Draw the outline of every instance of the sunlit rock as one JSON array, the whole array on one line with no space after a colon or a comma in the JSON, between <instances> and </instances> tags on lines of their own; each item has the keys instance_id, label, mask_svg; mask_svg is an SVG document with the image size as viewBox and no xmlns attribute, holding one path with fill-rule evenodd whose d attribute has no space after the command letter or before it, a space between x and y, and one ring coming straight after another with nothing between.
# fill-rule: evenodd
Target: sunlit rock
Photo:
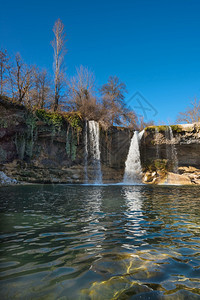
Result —
<instances>
[{"instance_id":1,"label":"sunlit rock","mask_svg":"<svg viewBox=\"0 0 200 300\"><path fill-rule=\"evenodd\" d=\"M0 171L0 185L6 185L17 184L17 180L11 178L7 176L4 172Z\"/></svg>"}]
</instances>

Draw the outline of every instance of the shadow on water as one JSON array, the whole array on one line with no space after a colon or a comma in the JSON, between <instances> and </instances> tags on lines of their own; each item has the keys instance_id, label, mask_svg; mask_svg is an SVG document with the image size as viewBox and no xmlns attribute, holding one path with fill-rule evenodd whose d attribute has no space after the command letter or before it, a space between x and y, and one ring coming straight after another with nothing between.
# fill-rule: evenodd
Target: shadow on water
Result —
<instances>
[{"instance_id":1,"label":"shadow on water","mask_svg":"<svg viewBox=\"0 0 200 300\"><path fill-rule=\"evenodd\" d=\"M54 299L200 299L200 270L199 266L200 240L199 234L200 230L200 188L196 187L153 186L105 185L32 185L30 186L17 186L1 188L0 198L1 216L0 222L1 236L0 257L1 299L24 299L29 298Z\"/></svg>"}]
</instances>

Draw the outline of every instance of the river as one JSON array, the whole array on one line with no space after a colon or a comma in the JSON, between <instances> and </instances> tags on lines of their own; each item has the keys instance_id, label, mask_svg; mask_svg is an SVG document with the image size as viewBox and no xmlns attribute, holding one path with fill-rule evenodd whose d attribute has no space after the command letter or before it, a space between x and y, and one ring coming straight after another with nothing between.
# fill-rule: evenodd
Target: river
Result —
<instances>
[{"instance_id":1,"label":"river","mask_svg":"<svg viewBox=\"0 0 200 300\"><path fill-rule=\"evenodd\" d=\"M95 300L122 299L200 299L200 187L188 186L151 186L101 185L97 186L81 185L18 185L0 188L0 269L0 291L1 299L90 299Z\"/></svg>"}]
</instances>

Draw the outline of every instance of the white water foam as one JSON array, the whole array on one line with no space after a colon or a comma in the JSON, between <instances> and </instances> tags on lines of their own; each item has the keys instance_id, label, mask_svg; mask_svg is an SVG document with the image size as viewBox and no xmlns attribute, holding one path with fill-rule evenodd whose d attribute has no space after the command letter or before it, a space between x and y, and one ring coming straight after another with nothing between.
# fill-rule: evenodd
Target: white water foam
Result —
<instances>
[{"instance_id":1,"label":"white water foam","mask_svg":"<svg viewBox=\"0 0 200 300\"><path fill-rule=\"evenodd\" d=\"M88 182L88 123L86 119L85 125L84 140L84 183L87 184Z\"/></svg>"},{"instance_id":2,"label":"white water foam","mask_svg":"<svg viewBox=\"0 0 200 300\"><path fill-rule=\"evenodd\" d=\"M173 162L173 171L174 173L178 173L178 161L176 148L174 143L174 139L173 132L171 126L169 126L169 133L171 145L172 160Z\"/></svg>"},{"instance_id":3,"label":"white water foam","mask_svg":"<svg viewBox=\"0 0 200 300\"><path fill-rule=\"evenodd\" d=\"M97 184L101 184L102 182L101 162L100 159L101 155L100 153L100 149L99 136L100 138L99 129L99 123L95 121L90 121L88 122L89 128L89 144L90 152L92 160L93 169L94 177L94 183Z\"/></svg>"},{"instance_id":4,"label":"white water foam","mask_svg":"<svg viewBox=\"0 0 200 300\"><path fill-rule=\"evenodd\" d=\"M140 156L139 142L143 135L144 131L144 129L142 132L138 133L138 131L135 131L131 141L127 158L125 163L125 167L124 178L123 182L126 184L141 183L142 181L142 170Z\"/></svg>"}]
</instances>

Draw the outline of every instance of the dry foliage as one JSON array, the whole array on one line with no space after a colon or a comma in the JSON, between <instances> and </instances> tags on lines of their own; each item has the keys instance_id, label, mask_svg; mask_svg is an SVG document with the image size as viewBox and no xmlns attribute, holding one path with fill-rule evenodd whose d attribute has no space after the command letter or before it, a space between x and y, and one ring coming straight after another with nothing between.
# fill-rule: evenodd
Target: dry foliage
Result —
<instances>
[{"instance_id":1,"label":"dry foliage","mask_svg":"<svg viewBox=\"0 0 200 300\"><path fill-rule=\"evenodd\" d=\"M200 122L200 100L197 100L195 97L194 101L191 101L191 104L189 108L188 106L184 112L180 112L177 118L177 122L184 123L191 123Z\"/></svg>"},{"instance_id":2,"label":"dry foliage","mask_svg":"<svg viewBox=\"0 0 200 300\"><path fill-rule=\"evenodd\" d=\"M69 90L68 109L74 111L79 111L84 118L91 119L97 119L99 118L98 114L100 109L100 102L99 104L95 93L95 78L93 72L91 72L88 68L81 66L79 66L81 67L76 69L76 75L72 77L68 84L69 88Z\"/></svg>"}]
</instances>

